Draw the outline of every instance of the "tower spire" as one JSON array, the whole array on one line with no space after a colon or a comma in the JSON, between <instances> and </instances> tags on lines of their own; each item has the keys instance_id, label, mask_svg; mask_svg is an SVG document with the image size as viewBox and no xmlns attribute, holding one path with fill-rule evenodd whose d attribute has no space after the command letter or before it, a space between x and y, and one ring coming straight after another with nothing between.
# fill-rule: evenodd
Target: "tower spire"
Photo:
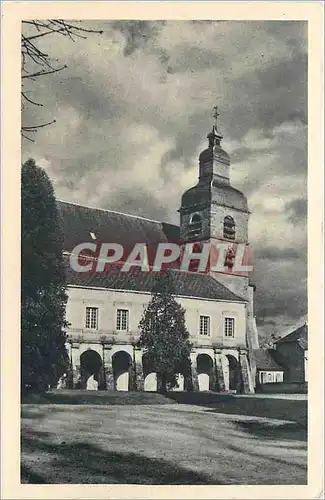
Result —
<instances>
[{"instance_id":1,"label":"tower spire","mask_svg":"<svg viewBox=\"0 0 325 500\"><path fill-rule=\"evenodd\" d=\"M212 130L208 135L207 137L209 140L209 147L212 147L216 145L220 145L220 142L223 137L219 131L218 130L218 125L217 121L220 114L218 112L218 107L216 104L213 109L213 114L214 122Z\"/></svg>"}]
</instances>

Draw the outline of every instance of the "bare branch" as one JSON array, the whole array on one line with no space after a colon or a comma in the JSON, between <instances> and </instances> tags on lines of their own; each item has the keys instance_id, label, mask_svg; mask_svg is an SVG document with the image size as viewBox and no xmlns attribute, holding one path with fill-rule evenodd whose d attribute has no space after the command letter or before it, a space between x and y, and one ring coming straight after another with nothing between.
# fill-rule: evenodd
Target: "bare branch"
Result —
<instances>
[{"instance_id":1,"label":"bare branch","mask_svg":"<svg viewBox=\"0 0 325 500\"><path fill-rule=\"evenodd\" d=\"M46 19L44 20L23 20L22 24L26 28L21 37L21 57L22 81L34 82L38 78L60 72L68 67L65 65L61 65L58 60L53 58L42 50L42 40L46 37L59 35L70 38L74 43L77 38L85 39L89 33L102 34L103 30L96 30L84 27L81 21L68 22L63 19ZM31 126L22 127L22 137L33 142L35 142L27 134L34 133L38 130L53 124L57 120L52 120L47 123ZM44 105L29 97L23 82L22 94L22 110L29 104L39 107Z\"/></svg>"},{"instance_id":2,"label":"bare branch","mask_svg":"<svg viewBox=\"0 0 325 500\"><path fill-rule=\"evenodd\" d=\"M22 92L22 95L24 99L25 99L32 104L36 105L37 106L43 106L43 104L39 103L38 103L35 101L34 101L27 96L25 92Z\"/></svg>"},{"instance_id":3,"label":"bare branch","mask_svg":"<svg viewBox=\"0 0 325 500\"><path fill-rule=\"evenodd\" d=\"M56 121L55 119L50 122L42 124L31 126L23 126L22 129L24 131L32 132L36 132L38 129L46 127L54 123L56 123Z\"/></svg>"},{"instance_id":4,"label":"bare branch","mask_svg":"<svg viewBox=\"0 0 325 500\"><path fill-rule=\"evenodd\" d=\"M60 71L66 68L67 68L66 64L65 66L48 71L42 71L32 74L23 75L22 78L23 79L29 78L33 78L46 75L49 74L55 73Z\"/></svg>"},{"instance_id":5,"label":"bare branch","mask_svg":"<svg viewBox=\"0 0 325 500\"><path fill-rule=\"evenodd\" d=\"M28 137L25 133L24 135L23 129L21 129L21 136L25 139L31 142L35 142L32 138Z\"/></svg>"}]
</instances>

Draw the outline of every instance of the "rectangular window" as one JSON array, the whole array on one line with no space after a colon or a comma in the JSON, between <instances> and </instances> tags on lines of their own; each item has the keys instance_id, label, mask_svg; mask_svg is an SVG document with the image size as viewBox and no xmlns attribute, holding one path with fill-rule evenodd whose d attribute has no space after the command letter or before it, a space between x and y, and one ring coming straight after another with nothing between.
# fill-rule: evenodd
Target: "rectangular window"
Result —
<instances>
[{"instance_id":1,"label":"rectangular window","mask_svg":"<svg viewBox=\"0 0 325 500\"><path fill-rule=\"evenodd\" d=\"M208 316L200 316L200 335L210 336L210 317Z\"/></svg>"},{"instance_id":2,"label":"rectangular window","mask_svg":"<svg viewBox=\"0 0 325 500\"><path fill-rule=\"evenodd\" d=\"M224 327L224 332L226 337L234 337L235 329L235 319L233 318L227 317L225 318Z\"/></svg>"},{"instance_id":3,"label":"rectangular window","mask_svg":"<svg viewBox=\"0 0 325 500\"><path fill-rule=\"evenodd\" d=\"M128 331L129 327L129 311L126 309L119 309L117 310L117 314L116 329L119 331Z\"/></svg>"},{"instance_id":4,"label":"rectangular window","mask_svg":"<svg viewBox=\"0 0 325 500\"><path fill-rule=\"evenodd\" d=\"M89 329L98 329L98 308L92 307L86 307L86 328Z\"/></svg>"}]
</instances>

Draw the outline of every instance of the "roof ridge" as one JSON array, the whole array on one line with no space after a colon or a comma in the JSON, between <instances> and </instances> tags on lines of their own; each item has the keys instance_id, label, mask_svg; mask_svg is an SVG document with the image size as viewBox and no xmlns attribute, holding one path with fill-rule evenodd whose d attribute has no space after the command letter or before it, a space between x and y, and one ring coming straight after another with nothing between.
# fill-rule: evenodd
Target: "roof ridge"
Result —
<instances>
[{"instance_id":1,"label":"roof ridge","mask_svg":"<svg viewBox=\"0 0 325 500\"><path fill-rule=\"evenodd\" d=\"M169 224L173 226L178 227L180 226L178 226L169 222L155 220L140 216L127 213L114 210L101 208L73 202L64 200L57 200L57 202L81 207L86 208L93 210L96 210L108 213L114 213L127 216L128 217L130 217L157 223L160 224Z\"/></svg>"},{"instance_id":2,"label":"roof ridge","mask_svg":"<svg viewBox=\"0 0 325 500\"><path fill-rule=\"evenodd\" d=\"M288 328L285 333L277 340L277 342L281 340L294 333L300 329L305 326L307 326L307 319L300 319L296 324L291 326L289 330Z\"/></svg>"},{"instance_id":3,"label":"roof ridge","mask_svg":"<svg viewBox=\"0 0 325 500\"><path fill-rule=\"evenodd\" d=\"M215 282L216 282L222 287L226 290L231 293L240 300L242 301L243 299L245 302L245 299L244 299L233 292L223 284L214 277L212 275L208 274L206 275Z\"/></svg>"}]
</instances>

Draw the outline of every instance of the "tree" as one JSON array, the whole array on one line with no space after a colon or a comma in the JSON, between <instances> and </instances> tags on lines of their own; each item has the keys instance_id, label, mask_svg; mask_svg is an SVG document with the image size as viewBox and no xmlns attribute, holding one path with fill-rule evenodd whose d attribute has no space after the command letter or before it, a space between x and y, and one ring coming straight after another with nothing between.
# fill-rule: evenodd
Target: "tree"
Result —
<instances>
[{"instance_id":1,"label":"tree","mask_svg":"<svg viewBox=\"0 0 325 500\"><path fill-rule=\"evenodd\" d=\"M66 338L65 329L67 325L65 318L65 308L67 299L64 268L62 254L62 237L60 231L59 218L52 184L44 170L36 166L34 160L30 159L22 166L22 229L21 233L22 263L21 294L21 382L23 391L28 388L36 390L55 384L68 366L68 356L65 346Z\"/></svg>"},{"instance_id":2,"label":"tree","mask_svg":"<svg viewBox=\"0 0 325 500\"><path fill-rule=\"evenodd\" d=\"M282 334L273 332L265 337L261 340L260 341L260 347L263 348L273 348L276 341L280 339Z\"/></svg>"},{"instance_id":3,"label":"tree","mask_svg":"<svg viewBox=\"0 0 325 500\"><path fill-rule=\"evenodd\" d=\"M158 381L158 391L163 392L176 386L177 382L176 373L182 373L187 377L190 367L190 363L189 359L192 345L189 340L189 334L185 325L185 311L173 296L174 290L172 276L168 270L157 275L152 292L152 297L144 312L139 325L140 333L140 337L138 345L143 348L150 358L155 367Z\"/></svg>"},{"instance_id":4,"label":"tree","mask_svg":"<svg viewBox=\"0 0 325 500\"><path fill-rule=\"evenodd\" d=\"M77 38L88 38L84 35L91 33L103 34L101 30L88 29L82 25L82 21L76 21L70 22L60 19L55 20L51 19L45 20L22 20L21 51L22 85L22 110L27 103L37 107L44 106L34 98L32 88L29 84L46 75L56 73L64 70L68 66L59 64L57 59L54 59L41 48L44 38L51 38L55 44L53 37L61 36L68 37L73 41ZM23 125L21 129L21 133L24 138L33 142L31 135L41 128L48 126L57 120L53 119L45 123Z\"/></svg>"}]
</instances>

